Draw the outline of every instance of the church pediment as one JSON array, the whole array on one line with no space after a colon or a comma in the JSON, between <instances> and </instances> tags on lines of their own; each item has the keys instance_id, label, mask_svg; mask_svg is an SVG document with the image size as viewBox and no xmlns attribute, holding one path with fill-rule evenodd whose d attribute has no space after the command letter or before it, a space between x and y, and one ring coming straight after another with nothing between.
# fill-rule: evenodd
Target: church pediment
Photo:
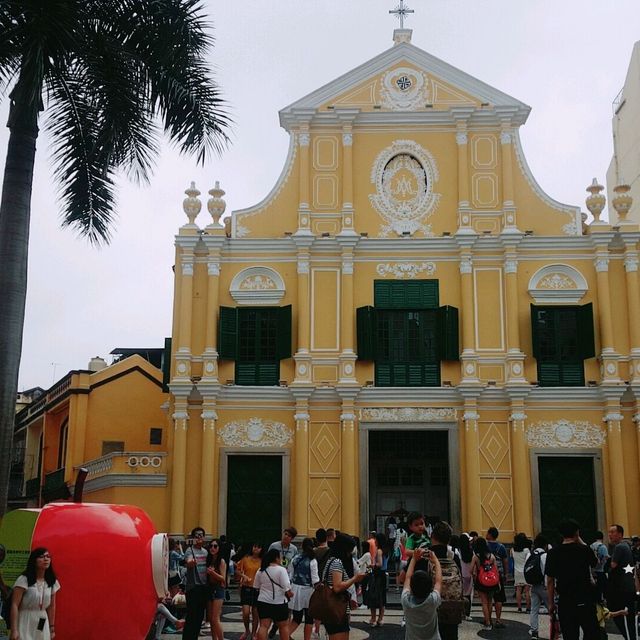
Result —
<instances>
[{"instance_id":1,"label":"church pediment","mask_svg":"<svg viewBox=\"0 0 640 640\"><path fill-rule=\"evenodd\" d=\"M491 119L492 114L499 118L499 113L509 112L513 124L517 126L525 122L530 110L524 103L496 89L426 52L408 43L401 43L308 95L282 110L280 114L282 125L287 128L301 117L307 118L316 116L328 118L334 110L355 109L365 117L370 113L410 113L415 116L429 118L429 114L446 112L460 108L469 110L485 123Z\"/></svg>"}]
</instances>

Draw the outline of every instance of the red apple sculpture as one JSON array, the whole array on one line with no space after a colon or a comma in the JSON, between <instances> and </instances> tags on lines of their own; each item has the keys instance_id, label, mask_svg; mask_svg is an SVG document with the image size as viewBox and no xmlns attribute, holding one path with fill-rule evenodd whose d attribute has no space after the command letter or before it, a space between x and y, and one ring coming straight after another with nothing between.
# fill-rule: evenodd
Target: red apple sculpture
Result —
<instances>
[{"instance_id":1,"label":"red apple sculpture","mask_svg":"<svg viewBox=\"0 0 640 640\"><path fill-rule=\"evenodd\" d=\"M25 509L8 512L0 528L0 542L7 548L7 558L0 569L8 582L24 569L29 551L37 547L45 547L50 551L61 588L57 595L56 634L59 639L101 640L115 634L120 640L144 640L156 611L157 599L165 594L168 556L166 534L156 534L153 523L143 510L135 506L88 503L61 502L47 504L41 509Z\"/></svg>"}]
</instances>

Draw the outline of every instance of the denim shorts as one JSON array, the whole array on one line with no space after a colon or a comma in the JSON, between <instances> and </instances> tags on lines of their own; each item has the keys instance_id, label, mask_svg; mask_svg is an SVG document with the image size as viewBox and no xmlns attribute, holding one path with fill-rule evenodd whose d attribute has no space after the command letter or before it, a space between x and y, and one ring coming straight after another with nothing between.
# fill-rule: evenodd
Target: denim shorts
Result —
<instances>
[{"instance_id":1,"label":"denim shorts","mask_svg":"<svg viewBox=\"0 0 640 640\"><path fill-rule=\"evenodd\" d=\"M221 586L212 586L211 589L210 600L225 600L225 588Z\"/></svg>"}]
</instances>

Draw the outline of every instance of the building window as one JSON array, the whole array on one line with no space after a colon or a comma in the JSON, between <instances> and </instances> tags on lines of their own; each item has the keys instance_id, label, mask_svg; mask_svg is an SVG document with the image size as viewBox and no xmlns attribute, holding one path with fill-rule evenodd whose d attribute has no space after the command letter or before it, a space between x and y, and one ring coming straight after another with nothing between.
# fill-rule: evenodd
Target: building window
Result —
<instances>
[{"instance_id":1,"label":"building window","mask_svg":"<svg viewBox=\"0 0 640 640\"><path fill-rule=\"evenodd\" d=\"M163 428L150 428L149 435L149 445L162 445L162 436Z\"/></svg>"},{"instance_id":2,"label":"building window","mask_svg":"<svg viewBox=\"0 0 640 640\"><path fill-rule=\"evenodd\" d=\"M272 307L220 308L219 337L219 355L221 359L235 360L235 383L239 385L277 385L279 381L280 360L291 357L291 305L284 307Z\"/></svg>"},{"instance_id":3,"label":"building window","mask_svg":"<svg viewBox=\"0 0 640 640\"><path fill-rule=\"evenodd\" d=\"M537 360L538 382L540 386L584 386L584 360L595 356L593 317L592 304L580 306L556 306L552 307L531 305L533 355Z\"/></svg>"},{"instance_id":4,"label":"building window","mask_svg":"<svg viewBox=\"0 0 640 640\"><path fill-rule=\"evenodd\" d=\"M63 422L60 428L60 431L58 447L58 455L57 468L59 469L65 467L67 449L69 421L67 417Z\"/></svg>"},{"instance_id":5,"label":"building window","mask_svg":"<svg viewBox=\"0 0 640 640\"><path fill-rule=\"evenodd\" d=\"M440 361L445 360L457 360L459 356L458 331L458 309L448 306L439 307L438 280L414 280L410 281L374 281L374 307L364 307L357 309L358 358L362 360L373 360L375 364L375 385L385 387L410 386L440 386Z\"/></svg>"},{"instance_id":6,"label":"building window","mask_svg":"<svg viewBox=\"0 0 640 640\"><path fill-rule=\"evenodd\" d=\"M113 453L122 453L125 449L125 445L124 441L102 441L102 456L104 456Z\"/></svg>"}]
</instances>

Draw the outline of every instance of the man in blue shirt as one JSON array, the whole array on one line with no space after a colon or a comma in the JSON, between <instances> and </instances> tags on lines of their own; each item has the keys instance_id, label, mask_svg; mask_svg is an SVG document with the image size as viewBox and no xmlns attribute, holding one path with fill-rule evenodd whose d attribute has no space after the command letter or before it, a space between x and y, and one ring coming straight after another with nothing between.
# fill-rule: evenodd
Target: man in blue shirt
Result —
<instances>
[{"instance_id":1,"label":"man in blue shirt","mask_svg":"<svg viewBox=\"0 0 640 640\"><path fill-rule=\"evenodd\" d=\"M500 585L494 592L493 600L495 608L496 616L495 628L504 628L505 626L501 619L503 603L506 602L505 584L508 573L508 558L506 549L503 544L497 542L500 533L496 527L490 527L487 532L486 539L491 553L496 557L496 561L500 577Z\"/></svg>"}]
</instances>

